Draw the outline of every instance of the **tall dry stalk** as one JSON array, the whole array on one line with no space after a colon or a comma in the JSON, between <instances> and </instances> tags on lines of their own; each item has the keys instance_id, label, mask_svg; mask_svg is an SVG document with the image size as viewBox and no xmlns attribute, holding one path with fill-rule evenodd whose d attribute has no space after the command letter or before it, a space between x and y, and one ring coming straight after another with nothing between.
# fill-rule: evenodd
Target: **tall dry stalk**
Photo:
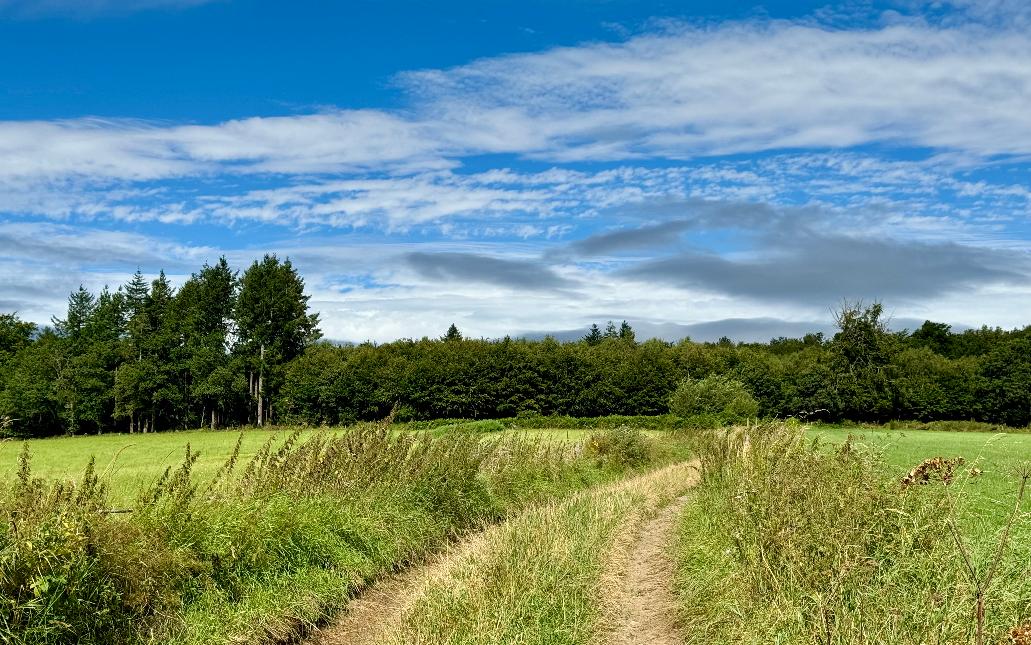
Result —
<instances>
[{"instance_id":1,"label":"tall dry stalk","mask_svg":"<svg viewBox=\"0 0 1031 645\"><path fill-rule=\"evenodd\" d=\"M969 548L964 541L956 521L955 503L948 491L948 481L944 482L949 503L948 523L954 540L963 560L965 573L975 589L975 618L976 622L975 645L984 645L985 599L994 579L1006 549L1013 524L1018 516L1028 481L1031 477L1031 465L1025 465L1020 472L1020 482L1014 506L997 544L996 550L986 575L982 578L974 562Z\"/></svg>"}]
</instances>

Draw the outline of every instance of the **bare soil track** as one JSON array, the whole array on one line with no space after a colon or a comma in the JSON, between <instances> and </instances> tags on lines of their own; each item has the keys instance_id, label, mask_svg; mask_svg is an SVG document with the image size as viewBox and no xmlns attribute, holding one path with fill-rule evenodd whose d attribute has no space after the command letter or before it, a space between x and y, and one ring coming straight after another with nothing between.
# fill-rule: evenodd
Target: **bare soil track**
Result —
<instances>
[{"instance_id":1,"label":"bare soil track","mask_svg":"<svg viewBox=\"0 0 1031 645\"><path fill-rule=\"evenodd\" d=\"M433 557L423 565L413 567L392 577L386 578L370 587L367 591L347 604L344 611L336 622L318 632L310 641L310 645L377 645L385 641L400 621L406 610L413 605L427 584L448 574L454 566L486 546L486 531L472 536Z\"/></svg>"},{"instance_id":2,"label":"bare soil track","mask_svg":"<svg viewBox=\"0 0 1031 645\"><path fill-rule=\"evenodd\" d=\"M676 521L688 498L680 497L659 510L656 515L639 526L635 540L630 543L628 552L614 557L614 564L623 566L620 583L613 586L614 598L608 602L613 609L607 641L613 645L680 645L684 641L677 626L676 601L673 585L675 565L672 559L671 546L675 537Z\"/></svg>"},{"instance_id":3,"label":"bare soil track","mask_svg":"<svg viewBox=\"0 0 1031 645\"><path fill-rule=\"evenodd\" d=\"M676 627L673 581L674 566L670 557L677 517L686 500L682 495L697 481L697 463L673 465L647 474L579 493L583 495L602 495L631 490L641 495L642 503L621 526L606 560L606 570L600 583L602 619L599 641L616 645L663 645L683 642ZM489 546L492 532L500 530L501 526L493 526L466 539L421 565L378 582L347 605L337 621L316 633L308 645L377 645L388 640L406 613L416 602L427 585L446 577L461 563Z\"/></svg>"}]
</instances>

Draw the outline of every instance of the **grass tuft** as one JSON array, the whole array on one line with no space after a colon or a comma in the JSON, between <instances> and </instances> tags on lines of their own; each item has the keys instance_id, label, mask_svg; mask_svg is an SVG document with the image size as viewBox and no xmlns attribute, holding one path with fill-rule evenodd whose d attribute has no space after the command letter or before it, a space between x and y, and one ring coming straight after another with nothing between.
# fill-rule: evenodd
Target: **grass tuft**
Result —
<instances>
[{"instance_id":1,"label":"grass tuft","mask_svg":"<svg viewBox=\"0 0 1031 645\"><path fill-rule=\"evenodd\" d=\"M953 511L951 497L967 495L970 477L940 478L925 486L904 486L885 466L880 455L850 440L832 447L809 439L802 429L762 426L725 434L713 433L702 443L703 483L682 519L678 557L680 564L678 583L689 642L812 642L833 644L902 643L973 643L976 626L972 612L976 591L964 572L964 555L957 550L950 524L972 520ZM1011 627L1025 623L1031 613L1031 580L1026 571L1031 548L1031 523L1026 513L1012 524L1011 548L998 562L994 586L986 600L986 631L999 643ZM971 559L980 569L997 557L997 534L968 545ZM978 527L967 525L969 535L983 536Z\"/></svg>"}]
</instances>

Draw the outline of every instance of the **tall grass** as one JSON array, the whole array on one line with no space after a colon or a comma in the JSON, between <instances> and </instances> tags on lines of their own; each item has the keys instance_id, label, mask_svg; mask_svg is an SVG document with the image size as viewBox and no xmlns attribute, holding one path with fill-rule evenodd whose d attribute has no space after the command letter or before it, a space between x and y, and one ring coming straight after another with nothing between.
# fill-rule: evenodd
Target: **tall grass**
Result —
<instances>
[{"instance_id":1,"label":"tall grass","mask_svg":"<svg viewBox=\"0 0 1031 645\"><path fill-rule=\"evenodd\" d=\"M32 476L29 453L23 452L18 476L0 486L0 641L16 643L205 642L272 642L296 636L321 620L372 579L412 561L464 531L498 519L518 507L622 474L629 466L616 459L599 459L581 447L455 432L440 436L396 432L370 423L339 434L319 434L303 442L297 432L282 442L271 439L249 460L240 459L240 444L214 476L201 479L193 472L199 456L187 446L180 466L167 469L129 508L112 508L106 486L91 464L78 482L49 482Z\"/></svg>"},{"instance_id":2,"label":"tall grass","mask_svg":"<svg viewBox=\"0 0 1031 645\"><path fill-rule=\"evenodd\" d=\"M764 425L727 434L712 433L702 444L703 482L682 520L678 557L682 613L691 642L872 644L877 643L973 643L975 589L964 572L963 554L958 550L949 524L957 520L949 496L963 495L962 486L977 485L960 477L947 488L941 478L926 485L904 486L895 478L886 477L878 456L848 441L834 450L806 440L803 430ZM1031 522L1025 513L1014 524L1009 550L1001 557L993 589L986 600L988 633L999 643L1008 629L1031 618ZM984 540L969 546L973 562L991 562L998 552L995 540Z\"/></svg>"},{"instance_id":3,"label":"tall grass","mask_svg":"<svg viewBox=\"0 0 1031 645\"><path fill-rule=\"evenodd\" d=\"M411 591L412 597L389 632L369 641L403 645L489 645L500 643L583 645L602 641L610 614L621 610L605 602L613 587L622 584L622 571L610 572L612 551L626 546L618 544L626 533L632 533L647 514L679 494L691 483L689 466L678 464L628 480L594 488L558 502L533 508L484 533L482 538L443 563Z\"/></svg>"}]
</instances>

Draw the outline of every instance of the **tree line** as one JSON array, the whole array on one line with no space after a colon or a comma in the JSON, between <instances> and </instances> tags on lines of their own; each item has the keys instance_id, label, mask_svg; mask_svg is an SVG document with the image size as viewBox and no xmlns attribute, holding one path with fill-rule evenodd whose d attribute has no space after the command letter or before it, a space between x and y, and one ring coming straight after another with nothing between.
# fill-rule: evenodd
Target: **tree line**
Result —
<instances>
[{"instance_id":1,"label":"tree line","mask_svg":"<svg viewBox=\"0 0 1031 645\"><path fill-rule=\"evenodd\" d=\"M70 294L66 315L42 330L12 314L0 314L0 423L7 433L41 436L65 433L140 432L253 423L259 425L275 420L272 402L282 381L285 367L319 338L318 315L309 313L303 280L290 263L269 255L251 265L242 275L230 268L224 258L192 275L177 291L163 273L148 283L138 271L127 284L95 294L82 287Z\"/></svg>"},{"instance_id":2,"label":"tree line","mask_svg":"<svg viewBox=\"0 0 1031 645\"><path fill-rule=\"evenodd\" d=\"M718 375L741 382L759 404L759 415L833 421L974 420L1020 426L1031 424L1031 327L1013 331L987 327L956 333L946 324L928 321L912 332L888 330L881 305L844 304L837 313L837 332L829 339L818 333L760 343L638 341L630 324L594 325L580 341L465 338L454 324L440 338L342 345L319 341L318 314L310 313L303 280L289 261L268 255L239 275L223 260L201 269L175 291L163 273L148 284L139 272L124 286L94 294L82 288L70 294L66 315L42 330L12 314L0 315L0 423L7 434L42 436L66 433L137 432L274 423L336 424L383 418L392 413L399 420L451 418L486 419L528 415L654 415L669 412L670 397L681 381Z\"/></svg>"}]
</instances>

